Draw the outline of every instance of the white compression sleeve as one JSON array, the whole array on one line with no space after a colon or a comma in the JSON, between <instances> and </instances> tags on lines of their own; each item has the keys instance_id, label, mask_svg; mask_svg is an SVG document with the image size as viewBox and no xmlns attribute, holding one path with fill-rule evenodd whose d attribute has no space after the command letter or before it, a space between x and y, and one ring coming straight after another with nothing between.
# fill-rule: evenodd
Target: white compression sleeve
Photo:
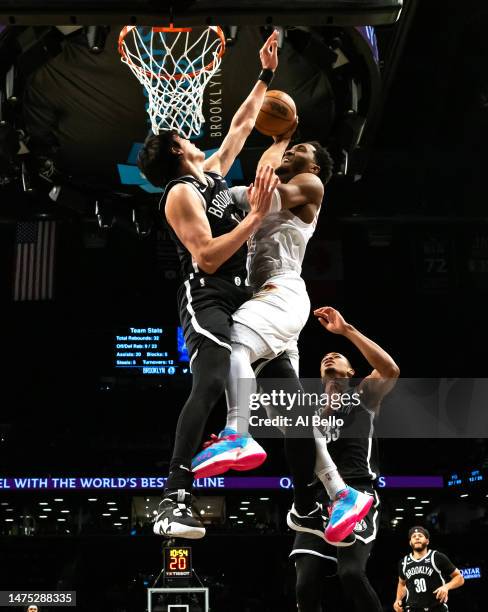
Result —
<instances>
[{"instance_id":1,"label":"white compression sleeve","mask_svg":"<svg viewBox=\"0 0 488 612\"><path fill-rule=\"evenodd\" d=\"M232 350L230 364L230 371L226 386L227 416L227 421L226 426L235 430L240 433L247 433L249 429L249 424L250 410L249 401L242 401L244 394L239 398L239 380L245 380L246 388L251 393L255 393L257 387L254 372L251 366L252 352L249 348L241 344L232 343ZM241 398L241 405L238 404Z\"/></svg>"},{"instance_id":2,"label":"white compression sleeve","mask_svg":"<svg viewBox=\"0 0 488 612\"><path fill-rule=\"evenodd\" d=\"M340 475L327 447L327 443L325 437L316 435L315 439L316 447L316 457L315 472L317 476L323 484L331 500L335 499L337 493L346 487L345 483Z\"/></svg>"},{"instance_id":3,"label":"white compression sleeve","mask_svg":"<svg viewBox=\"0 0 488 612\"><path fill-rule=\"evenodd\" d=\"M298 378L299 376L299 355L298 346L296 341L287 346L286 353Z\"/></svg>"}]
</instances>

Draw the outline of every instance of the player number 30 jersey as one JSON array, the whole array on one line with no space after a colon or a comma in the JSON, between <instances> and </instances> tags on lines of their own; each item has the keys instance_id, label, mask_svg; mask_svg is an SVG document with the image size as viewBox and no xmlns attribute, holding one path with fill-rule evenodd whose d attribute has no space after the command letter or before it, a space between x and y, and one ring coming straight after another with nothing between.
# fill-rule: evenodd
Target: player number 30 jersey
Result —
<instances>
[{"instance_id":1,"label":"player number 30 jersey","mask_svg":"<svg viewBox=\"0 0 488 612\"><path fill-rule=\"evenodd\" d=\"M434 594L435 590L450 580L451 574L455 571L455 567L445 554L434 550L429 550L426 555L419 559L415 559L412 554L406 556L399 562L399 575L401 579L406 581L407 594L405 604L406 611L410 607L415 609L419 608L429 610L430 608L438 606L439 610L443 608ZM447 606L444 603L444 609L447 610Z\"/></svg>"}]
</instances>

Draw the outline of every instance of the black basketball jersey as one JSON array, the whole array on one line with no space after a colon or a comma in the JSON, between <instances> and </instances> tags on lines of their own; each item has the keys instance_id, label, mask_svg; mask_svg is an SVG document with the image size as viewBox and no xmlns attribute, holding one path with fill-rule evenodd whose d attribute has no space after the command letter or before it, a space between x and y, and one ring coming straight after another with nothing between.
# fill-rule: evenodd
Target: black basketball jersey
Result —
<instances>
[{"instance_id":1,"label":"black basketball jersey","mask_svg":"<svg viewBox=\"0 0 488 612\"><path fill-rule=\"evenodd\" d=\"M164 213L166 203L169 192L176 184L181 183L190 185L200 199L208 220L213 237L218 237L231 231L239 224L243 217L242 211L234 204L231 193L224 179L215 172L205 172L206 183L202 183L195 177L191 175L186 175L171 181L166 187L160 202L160 211ZM245 243L225 262L219 268L215 274L221 277L246 277L246 269L247 247ZM197 263L193 259L190 253L178 238L171 226L167 223L172 238L176 245L182 275L185 279L192 273L200 273Z\"/></svg>"},{"instance_id":2,"label":"black basketball jersey","mask_svg":"<svg viewBox=\"0 0 488 612\"><path fill-rule=\"evenodd\" d=\"M434 550L429 550L424 557L417 560L410 554L405 556L399 563L399 574L400 578L406 581L407 594L405 600L405 608L423 608L428 609L442 606L436 598L433 592L438 588L450 580L450 576L456 568L446 555ZM446 610L448 606L444 606Z\"/></svg>"},{"instance_id":3,"label":"black basketball jersey","mask_svg":"<svg viewBox=\"0 0 488 612\"><path fill-rule=\"evenodd\" d=\"M378 476L378 454L377 441L374 435L374 425L375 413L366 406L362 398L363 392L357 387L353 387L347 390L347 396L343 394L338 409L328 412L328 416L336 416L336 423L340 418L345 423L341 426L333 425L323 427L322 432L326 439L330 454L337 467L340 474L346 482L363 481L374 481Z\"/></svg>"}]
</instances>

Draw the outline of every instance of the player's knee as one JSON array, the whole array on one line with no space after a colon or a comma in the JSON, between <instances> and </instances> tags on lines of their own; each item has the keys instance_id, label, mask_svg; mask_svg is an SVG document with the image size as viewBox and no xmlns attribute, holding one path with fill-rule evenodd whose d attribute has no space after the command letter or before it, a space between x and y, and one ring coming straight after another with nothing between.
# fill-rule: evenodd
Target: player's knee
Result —
<instances>
[{"instance_id":1,"label":"player's knee","mask_svg":"<svg viewBox=\"0 0 488 612\"><path fill-rule=\"evenodd\" d=\"M355 586L361 583L365 575L360 569L346 566L347 567L339 567L338 574L340 579L342 583L345 588L355 588Z\"/></svg>"},{"instance_id":2,"label":"player's knee","mask_svg":"<svg viewBox=\"0 0 488 612\"><path fill-rule=\"evenodd\" d=\"M226 381L226 376L223 374L215 373L210 375L207 381L207 387L211 395L217 397L217 399L224 393Z\"/></svg>"},{"instance_id":3,"label":"player's knee","mask_svg":"<svg viewBox=\"0 0 488 612\"><path fill-rule=\"evenodd\" d=\"M193 387L192 394L210 404L216 403L223 393L224 393L226 381L226 376L224 372L219 369L214 369L204 373Z\"/></svg>"}]
</instances>

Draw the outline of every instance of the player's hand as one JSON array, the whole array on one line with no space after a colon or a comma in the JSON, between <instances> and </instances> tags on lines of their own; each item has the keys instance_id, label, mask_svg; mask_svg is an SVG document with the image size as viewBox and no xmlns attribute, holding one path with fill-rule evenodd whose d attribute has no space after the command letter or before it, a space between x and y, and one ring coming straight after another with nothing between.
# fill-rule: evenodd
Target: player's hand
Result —
<instances>
[{"instance_id":1,"label":"player's hand","mask_svg":"<svg viewBox=\"0 0 488 612\"><path fill-rule=\"evenodd\" d=\"M274 30L268 38L259 52L261 63L263 69L269 69L274 72L278 65L278 55L277 51L278 47L278 31Z\"/></svg>"},{"instance_id":2,"label":"player's hand","mask_svg":"<svg viewBox=\"0 0 488 612\"><path fill-rule=\"evenodd\" d=\"M393 605L393 610L394 608L395 612L403 612L402 601L400 600L396 600Z\"/></svg>"},{"instance_id":3,"label":"player's hand","mask_svg":"<svg viewBox=\"0 0 488 612\"><path fill-rule=\"evenodd\" d=\"M273 136L274 143L278 143L287 140L285 141L290 141L297 128L298 124L298 116L296 116L294 122L290 128L284 133L280 135Z\"/></svg>"},{"instance_id":4,"label":"player's hand","mask_svg":"<svg viewBox=\"0 0 488 612\"><path fill-rule=\"evenodd\" d=\"M436 589L433 593L435 594L436 598L436 599L440 601L440 603L446 603L448 600L448 589L445 585Z\"/></svg>"},{"instance_id":5,"label":"player's hand","mask_svg":"<svg viewBox=\"0 0 488 612\"><path fill-rule=\"evenodd\" d=\"M347 323L339 312L333 308L325 306L315 310L313 314L318 318L320 323L329 331L336 334L345 334L347 327Z\"/></svg>"},{"instance_id":6,"label":"player's hand","mask_svg":"<svg viewBox=\"0 0 488 612\"><path fill-rule=\"evenodd\" d=\"M275 175L274 170L271 166L266 165L258 168L254 183L248 187L247 194L251 212L260 217L264 217L269 212L271 205L274 191L279 182L279 178Z\"/></svg>"}]
</instances>

